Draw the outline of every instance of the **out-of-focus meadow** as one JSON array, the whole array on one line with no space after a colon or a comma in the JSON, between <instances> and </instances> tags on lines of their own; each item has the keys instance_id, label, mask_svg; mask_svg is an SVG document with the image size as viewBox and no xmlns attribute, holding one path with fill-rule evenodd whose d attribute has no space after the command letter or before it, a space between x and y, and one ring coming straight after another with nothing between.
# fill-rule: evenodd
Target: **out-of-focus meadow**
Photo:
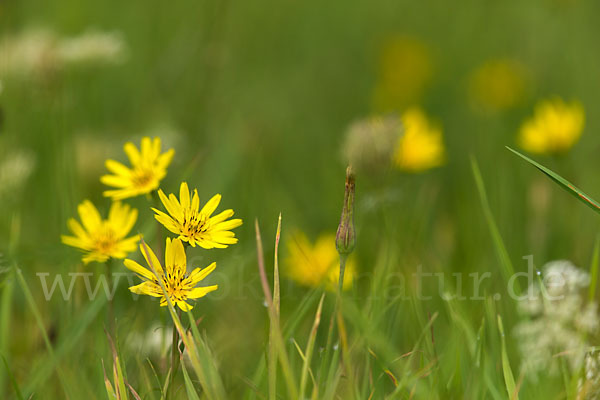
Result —
<instances>
[{"instance_id":1,"label":"out-of-focus meadow","mask_svg":"<svg viewBox=\"0 0 600 400\"><path fill-rule=\"evenodd\" d=\"M598 238L598 216L504 147L516 148L568 179L593 197L600 197L600 110L599 3L593 0L427 1L310 2L153 1L103 2L5 0L0 3L0 207L0 398L74 399L107 397L106 380L115 386L116 398L135 398L133 392L116 390L122 376L141 398L259 398L415 399L593 399L600 395L599 321L596 305L594 249ZM188 271L217 261L217 269L202 283L220 287L192 304L200 335L201 361L210 360L220 378L196 376L193 362L185 357L176 375L172 389L164 392L171 363L171 315L155 298L134 295L126 288L141 283L117 258L109 261L113 273L123 273L110 308L102 294L90 298L86 278L93 289L106 269L103 262L82 263L82 252L61 242L61 235L71 235L67 221L78 217L78 205L88 198L105 219L112 205L99 178L107 173L107 158L130 165L122 146L129 141L139 148L142 137L161 138L162 152L176 151L159 188L178 197L181 181L197 190L201 207L217 192L223 196L217 212L232 208L244 224L234 230L239 242L224 249L187 248ZM273 284L274 243L279 212L282 216L280 259L282 358L275 374L270 359L274 334L257 264L255 218L260 224L269 283ZM345 171L350 162L356 174L356 245L347 265L345 290L338 301L335 238L343 203ZM157 196L142 195L122 200L140 212L129 236L141 234L162 261L166 237L177 237L159 225L150 206L165 211ZM45 293L59 275L72 293L65 301L58 285L52 297ZM311 330L322 292L326 294L315 337ZM113 373L114 355L106 331L115 342L122 371ZM127 257L146 265L137 245ZM551 272L564 282L560 287L542 278ZM527 255L541 274L529 274ZM529 300L515 298L529 290ZM515 283L511 273L523 273Z\"/></svg>"}]
</instances>

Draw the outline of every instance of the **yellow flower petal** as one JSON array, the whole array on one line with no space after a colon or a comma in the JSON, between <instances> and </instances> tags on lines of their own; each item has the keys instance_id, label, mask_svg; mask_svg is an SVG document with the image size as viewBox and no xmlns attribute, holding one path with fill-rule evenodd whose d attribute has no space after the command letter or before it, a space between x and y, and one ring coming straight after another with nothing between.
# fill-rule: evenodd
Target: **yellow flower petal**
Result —
<instances>
[{"instance_id":1,"label":"yellow flower petal","mask_svg":"<svg viewBox=\"0 0 600 400\"><path fill-rule=\"evenodd\" d=\"M185 209L190 208L190 194L188 186L186 182L182 182L180 186L180 199L181 207Z\"/></svg>"},{"instance_id":2,"label":"yellow flower petal","mask_svg":"<svg viewBox=\"0 0 600 400\"><path fill-rule=\"evenodd\" d=\"M88 200L86 200L78 206L78 212L80 216L81 221L83 225L88 232L96 230L102 222L101 216L95 206Z\"/></svg>"},{"instance_id":3,"label":"yellow flower petal","mask_svg":"<svg viewBox=\"0 0 600 400\"><path fill-rule=\"evenodd\" d=\"M124 150L129 159L131 164L134 166L139 164L140 162L141 157L140 153L134 144L130 142L127 142L124 146Z\"/></svg>"},{"instance_id":4,"label":"yellow flower petal","mask_svg":"<svg viewBox=\"0 0 600 400\"><path fill-rule=\"evenodd\" d=\"M156 278L153 273L136 262L130 259L125 259L124 261L124 265L130 270L147 279L151 281L155 279L157 279Z\"/></svg>"},{"instance_id":5,"label":"yellow flower petal","mask_svg":"<svg viewBox=\"0 0 600 400\"><path fill-rule=\"evenodd\" d=\"M162 267L158 259L155 254L150 247L141 243L139 247L141 252L150 268L150 270L154 269L156 272L161 273L162 271ZM147 254L146 252L145 248L146 250L147 248Z\"/></svg>"},{"instance_id":6,"label":"yellow flower petal","mask_svg":"<svg viewBox=\"0 0 600 400\"><path fill-rule=\"evenodd\" d=\"M219 204L221 199L221 195L220 194L216 194L207 202L200 212L200 214L206 215L210 215L215 211Z\"/></svg>"},{"instance_id":7,"label":"yellow flower petal","mask_svg":"<svg viewBox=\"0 0 600 400\"><path fill-rule=\"evenodd\" d=\"M218 285L212 285L214 286L201 287L195 288L190 291L187 296L190 299L195 299L200 298L204 296L209 293L218 289Z\"/></svg>"},{"instance_id":8,"label":"yellow flower petal","mask_svg":"<svg viewBox=\"0 0 600 400\"><path fill-rule=\"evenodd\" d=\"M177 301L176 304L182 311L186 312L190 311L193 307L184 301Z\"/></svg>"},{"instance_id":9,"label":"yellow flower petal","mask_svg":"<svg viewBox=\"0 0 600 400\"><path fill-rule=\"evenodd\" d=\"M194 286L208 276L211 272L215 270L216 266L216 262L214 262L205 268L197 268L192 271L186 281L186 284L190 286Z\"/></svg>"},{"instance_id":10,"label":"yellow flower petal","mask_svg":"<svg viewBox=\"0 0 600 400\"><path fill-rule=\"evenodd\" d=\"M129 287L129 290L134 293L142 295L148 295L154 297L162 297L163 293L162 288L158 285L149 281L147 281L135 286Z\"/></svg>"}]
</instances>

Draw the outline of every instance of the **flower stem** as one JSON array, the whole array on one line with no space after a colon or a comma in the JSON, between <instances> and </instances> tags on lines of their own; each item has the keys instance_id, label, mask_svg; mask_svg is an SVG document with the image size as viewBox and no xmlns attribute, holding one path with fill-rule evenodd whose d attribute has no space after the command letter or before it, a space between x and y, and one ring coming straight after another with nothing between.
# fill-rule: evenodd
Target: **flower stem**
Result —
<instances>
[{"instance_id":1,"label":"flower stem","mask_svg":"<svg viewBox=\"0 0 600 400\"><path fill-rule=\"evenodd\" d=\"M171 366L170 381L168 387L167 395L167 399L171 399L174 392L174 388L175 376L178 368L179 358L179 354L178 341L179 337L175 323L173 326L172 338L171 355ZM181 318L181 314L180 310L177 310L178 317Z\"/></svg>"},{"instance_id":2,"label":"flower stem","mask_svg":"<svg viewBox=\"0 0 600 400\"><path fill-rule=\"evenodd\" d=\"M111 295L109 294L108 299L108 305L107 316L110 335L111 334L114 338L115 334L115 319L113 299ZM112 287L113 283L112 278L112 258L110 258L105 262L106 270L106 280L108 287L108 291L113 294ZM113 292L116 293L116 290Z\"/></svg>"}]
</instances>

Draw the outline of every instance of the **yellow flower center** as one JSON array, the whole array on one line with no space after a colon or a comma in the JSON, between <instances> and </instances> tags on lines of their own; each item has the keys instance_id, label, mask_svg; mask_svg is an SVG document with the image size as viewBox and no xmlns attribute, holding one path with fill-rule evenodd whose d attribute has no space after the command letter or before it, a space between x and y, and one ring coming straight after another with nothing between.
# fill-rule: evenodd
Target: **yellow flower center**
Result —
<instances>
[{"instance_id":1,"label":"yellow flower center","mask_svg":"<svg viewBox=\"0 0 600 400\"><path fill-rule=\"evenodd\" d=\"M170 298L174 301L185 301L187 298L186 289L184 286L183 281L187 278L185 274L180 272L181 270L179 266L175 265L172 267L172 271L167 272L166 276L161 274L161 277L166 290ZM154 279L154 283L160 286L155 277Z\"/></svg>"},{"instance_id":2,"label":"yellow flower center","mask_svg":"<svg viewBox=\"0 0 600 400\"><path fill-rule=\"evenodd\" d=\"M206 215L196 212L192 212L191 215L187 215L187 212L184 213L183 223L181 229L181 234L190 237L194 237L202 234L206 232L210 227L209 223L209 219Z\"/></svg>"},{"instance_id":3,"label":"yellow flower center","mask_svg":"<svg viewBox=\"0 0 600 400\"><path fill-rule=\"evenodd\" d=\"M154 179L154 174L152 170L148 169L136 169L132 177L132 182L134 186L140 187L144 187L151 184Z\"/></svg>"},{"instance_id":4,"label":"yellow flower center","mask_svg":"<svg viewBox=\"0 0 600 400\"><path fill-rule=\"evenodd\" d=\"M99 230L95 239L95 250L103 254L110 255L112 252L117 242L115 233L111 227L106 226Z\"/></svg>"}]
</instances>

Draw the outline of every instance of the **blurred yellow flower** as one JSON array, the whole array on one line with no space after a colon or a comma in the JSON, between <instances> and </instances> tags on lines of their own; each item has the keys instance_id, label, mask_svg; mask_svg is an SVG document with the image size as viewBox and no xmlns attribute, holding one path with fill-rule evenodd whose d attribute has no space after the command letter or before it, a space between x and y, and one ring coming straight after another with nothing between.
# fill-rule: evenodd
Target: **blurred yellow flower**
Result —
<instances>
[{"instance_id":1,"label":"blurred yellow flower","mask_svg":"<svg viewBox=\"0 0 600 400\"><path fill-rule=\"evenodd\" d=\"M305 234L301 232L295 232L287 243L288 255L285 261L285 274L291 279L302 285L312 287L318 287L322 285L328 290L336 290L339 278L339 256L336 249L335 234L324 234L320 236L314 244L310 243ZM353 280L356 274L356 269L353 259L349 258L346 264L343 286L344 290L349 289L352 285Z\"/></svg>"},{"instance_id":2,"label":"blurred yellow flower","mask_svg":"<svg viewBox=\"0 0 600 400\"><path fill-rule=\"evenodd\" d=\"M187 242L194 247L198 245L206 249L217 248L225 248L231 244L235 244L238 240L230 230L242 225L242 219L236 219L226 220L234 215L234 211L230 209L224 211L212 217L211 214L215 211L221 200L221 194L214 195L199 211L199 198L196 188L191 196L187 183L183 182L180 186L180 196L179 201L173 193L167 197L161 189L157 192L168 214L154 208L151 209L156 213L155 218L170 231L178 235L180 239Z\"/></svg>"},{"instance_id":3,"label":"blurred yellow flower","mask_svg":"<svg viewBox=\"0 0 600 400\"><path fill-rule=\"evenodd\" d=\"M518 139L518 143L523 149L532 153L543 154L556 154L564 152L570 149L579 139L583 131L585 116L583 107L580 102L575 101L568 104L561 99L556 97L552 99L540 101L537 105L533 117L522 124Z\"/></svg>"},{"instance_id":4,"label":"blurred yellow flower","mask_svg":"<svg viewBox=\"0 0 600 400\"><path fill-rule=\"evenodd\" d=\"M426 86L432 75L432 64L430 51L426 44L414 37L398 35L390 38L384 43L380 56L378 78L373 94L373 105L375 110L387 112L404 108L419 101Z\"/></svg>"},{"instance_id":5,"label":"blurred yellow flower","mask_svg":"<svg viewBox=\"0 0 600 400\"><path fill-rule=\"evenodd\" d=\"M415 108L411 108L402 115L402 121L404 125L404 134L399 138L394 155L394 159L396 166L402 170L412 172L421 172L442 165L445 161L445 150L443 141L441 128L430 123L422 110Z\"/></svg>"},{"instance_id":6,"label":"blurred yellow flower","mask_svg":"<svg viewBox=\"0 0 600 400\"><path fill-rule=\"evenodd\" d=\"M92 261L105 262L111 257L121 259L126 257L128 253L135 250L137 243L140 239L140 235L136 235L129 238L124 238L131 230L137 219L138 211L125 204L114 202L110 209L108 219L103 220L95 206L88 199L78 205L78 212L83 226L73 218L68 219L68 226L75 236L61 235L62 242L67 245L79 248L86 253L82 260L86 264Z\"/></svg>"},{"instance_id":7,"label":"blurred yellow flower","mask_svg":"<svg viewBox=\"0 0 600 400\"><path fill-rule=\"evenodd\" d=\"M144 137L141 141L141 152L137 149L133 143L129 142L124 145L124 150L131 162L132 168L129 168L118 162L110 159L106 161L106 168L115 175L105 175L101 177L101 182L109 186L116 187L117 189L104 191L104 196L118 200L149 193L154 190L158 189L160 181L165 177L167 168L171 161L174 154L173 148L162 154L161 153L161 140L157 137L152 140L148 137Z\"/></svg>"},{"instance_id":8,"label":"blurred yellow flower","mask_svg":"<svg viewBox=\"0 0 600 400\"><path fill-rule=\"evenodd\" d=\"M522 99L525 91L526 83L524 67L516 61L507 59L500 59L486 62L473 72L470 78L470 93L473 99L487 110L492 111L499 111L513 107L519 103Z\"/></svg>"},{"instance_id":9,"label":"blurred yellow flower","mask_svg":"<svg viewBox=\"0 0 600 400\"><path fill-rule=\"evenodd\" d=\"M180 239L174 239L166 238L165 258L166 272L162 267L154 252L147 246L148 255L144 250L144 245L140 244L140 250L150 268L146 268L131 259L125 259L124 264L127 268L139 275L145 282L129 288L130 292L161 298L160 306L167 306L167 301L158 279L160 278L171 301L186 313L193 308L186 300L200 298L213 291L217 290L218 285L200 287L194 286L208 276L217 266L214 262L204 269L196 268L188 275L187 270L187 260L184 247Z\"/></svg>"}]
</instances>

